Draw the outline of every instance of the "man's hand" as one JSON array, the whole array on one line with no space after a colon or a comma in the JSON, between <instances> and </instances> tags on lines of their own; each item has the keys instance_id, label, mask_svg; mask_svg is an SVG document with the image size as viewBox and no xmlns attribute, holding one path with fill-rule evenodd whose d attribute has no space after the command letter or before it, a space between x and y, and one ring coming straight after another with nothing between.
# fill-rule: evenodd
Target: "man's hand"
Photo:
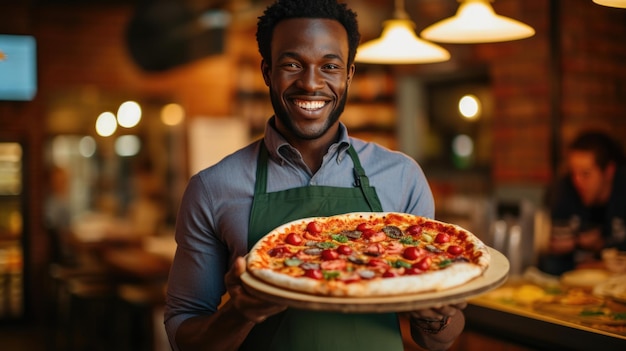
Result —
<instances>
[{"instance_id":1,"label":"man's hand","mask_svg":"<svg viewBox=\"0 0 626 351\"><path fill-rule=\"evenodd\" d=\"M446 350L451 347L454 342L464 329L465 319L462 311L467 305L466 301L454 304L434 306L432 308L408 312L412 337L415 342L422 347L429 350Z\"/></svg>"},{"instance_id":2,"label":"man's hand","mask_svg":"<svg viewBox=\"0 0 626 351\"><path fill-rule=\"evenodd\" d=\"M558 255L570 253L574 251L576 247L576 236L569 227L563 226L556 226L552 228L550 237L549 242L549 252L552 254Z\"/></svg>"},{"instance_id":3,"label":"man's hand","mask_svg":"<svg viewBox=\"0 0 626 351\"><path fill-rule=\"evenodd\" d=\"M246 263L244 257L238 257L235 263L231 269L227 274L225 278L226 287L229 294L231 302L237 311L251 321L255 323L259 323L273 315L283 311L288 307L281 305L277 305L258 298L251 294L244 288L240 276L246 271Z\"/></svg>"},{"instance_id":4,"label":"man's hand","mask_svg":"<svg viewBox=\"0 0 626 351\"><path fill-rule=\"evenodd\" d=\"M208 315L200 315L186 319L180 326L175 337L179 350L203 350L237 350L257 323L261 322L270 316L285 310L285 306L276 305L257 298L247 292L244 288L240 276L245 272L246 264L243 258L239 257L225 277L226 286L230 297L215 313Z\"/></svg>"},{"instance_id":5,"label":"man's hand","mask_svg":"<svg viewBox=\"0 0 626 351\"><path fill-rule=\"evenodd\" d=\"M601 232L599 228L596 228L585 231L582 231L578 234L577 243L579 247L588 250L596 252L600 252L604 247L605 242Z\"/></svg>"},{"instance_id":6,"label":"man's hand","mask_svg":"<svg viewBox=\"0 0 626 351\"><path fill-rule=\"evenodd\" d=\"M452 317L467 306L467 302L461 302L456 304L436 306L428 309L426 309L408 312L410 318L420 320L439 321L448 318Z\"/></svg>"}]
</instances>

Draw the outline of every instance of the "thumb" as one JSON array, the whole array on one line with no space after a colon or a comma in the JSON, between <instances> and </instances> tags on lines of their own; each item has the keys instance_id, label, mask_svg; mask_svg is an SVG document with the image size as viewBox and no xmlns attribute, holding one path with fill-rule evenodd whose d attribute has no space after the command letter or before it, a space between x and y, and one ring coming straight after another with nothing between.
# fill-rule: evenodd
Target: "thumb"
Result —
<instances>
[{"instance_id":1,"label":"thumb","mask_svg":"<svg viewBox=\"0 0 626 351\"><path fill-rule=\"evenodd\" d=\"M236 262L235 261L237 275L240 276L246 271L246 261L244 257L237 257Z\"/></svg>"}]
</instances>

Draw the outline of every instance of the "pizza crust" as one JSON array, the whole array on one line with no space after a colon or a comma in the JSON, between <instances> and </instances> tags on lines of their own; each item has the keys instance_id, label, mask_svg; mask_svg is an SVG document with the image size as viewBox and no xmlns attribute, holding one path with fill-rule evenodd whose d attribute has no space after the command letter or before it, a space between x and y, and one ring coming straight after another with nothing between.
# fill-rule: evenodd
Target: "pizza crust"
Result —
<instances>
[{"instance_id":1,"label":"pizza crust","mask_svg":"<svg viewBox=\"0 0 626 351\"><path fill-rule=\"evenodd\" d=\"M339 297L371 297L400 295L445 290L462 285L482 275L488 266L491 258L487 246L474 235L461 227L433 220L426 219L430 222L451 227L467 236L465 242L472 245L474 254L479 256L472 262L457 261L443 269L428 271L414 275L406 275L390 278L379 277L346 283L340 280L317 280L297 275L287 274L275 271L272 260L267 253L268 248L272 248L282 241L277 238L286 231L315 219L322 220L330 217L320 217L318 218L308 218L286 224L275 229L258 242L248 254L248 270L252 275L265 282L286 289L310 294ZM340 217L347 222L358 220L370 220L390 215L399 216L418 217L413 215L396 213L352 213L332 217Z\"/></svg>"},{"instance_id":2,"label":"pizza crust","mask_svg":"<svg viewBox=\"0 0 626 351\"><path fill-rule=\"evenodd\" d=\"M362 297L389 296L446 290L466 283L482 275L483 271L480 267L467 263L457 263L445 269L429 272L419 275L404 276L392 278L379 278L350 283L346 283L337 280L321 281L307 278L288 276L269 269L260 269L251 271L254 276L264 281L286 289L320 295L340 297Z\"/></svg>"}]
</instances>

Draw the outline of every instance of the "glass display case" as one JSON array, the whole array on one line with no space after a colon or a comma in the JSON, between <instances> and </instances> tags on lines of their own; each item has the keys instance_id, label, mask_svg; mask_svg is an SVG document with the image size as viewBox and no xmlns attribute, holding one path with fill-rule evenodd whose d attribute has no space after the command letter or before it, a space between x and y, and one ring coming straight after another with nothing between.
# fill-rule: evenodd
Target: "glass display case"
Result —
<instances>
[{"instance_id":1,"label":"glass display case","mask_svg":"<svg viewBox=\"0 0 626 351\"><path fill-rule=\"evenodd\" d=\"M24 209L24 192L23 177L24 173L23 148L19 142L0 142L0 321L20 319L24 316L24 233L24 221L23 217Z\"/></svg>"}]
</instances>

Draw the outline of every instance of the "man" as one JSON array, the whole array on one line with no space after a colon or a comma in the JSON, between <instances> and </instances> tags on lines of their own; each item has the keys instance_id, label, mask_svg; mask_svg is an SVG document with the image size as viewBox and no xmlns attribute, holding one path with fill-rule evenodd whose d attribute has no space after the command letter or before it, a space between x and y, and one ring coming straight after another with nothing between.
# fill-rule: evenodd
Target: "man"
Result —
<instances>
[{"instance_id":1,"label":"man","mask_svg":"<svg viewBox=\"0 0 626 351\"><path fill-rule=\"evenodd\" d=\"M432 195L421 168L407 156L348 136L346 127L338 121L346 102L348 88L355 72L354 59L360 38L355 13L335 0L282 0L271 5L258 20L257 40L262 58L261 72L269 89L275 114L267 123L264 138L230 155L216 165L198 173L190 180L181 205L176 230L177 250L169 280L165 321L168 336L175 350L283 350L288 351L325 350L404 350L396 314L344 314L296 310L264 301L248 293L242 285L239 277L245 269L244 255L259 238L281 224L297 218L361 211L395 211L433 217L434 207ZM464 302L409 313L414 341L427 348L447 349L464 328ZM225 291L230 299L218 308Z\"/></svg>"},{"instance_id":2,"label":"man","mask_svg":"<svg viewBox=\"0 0 626 351\"><path fill-rule=\"evenodd\" d=\"M604 133L595 131L582 132L569 146L566 157L568 173L560 181L555 189L550 205L551 216L553 224L553 234L550 241L549 256L543 259L543 269L549 273L560 274L579 265L589 263L599 259L601 251L607 247L619 247L625 250L626 234L624 224L626 217L626 173L623 166L624 157L620 145Z\"/></svg>"}]
</instances>

